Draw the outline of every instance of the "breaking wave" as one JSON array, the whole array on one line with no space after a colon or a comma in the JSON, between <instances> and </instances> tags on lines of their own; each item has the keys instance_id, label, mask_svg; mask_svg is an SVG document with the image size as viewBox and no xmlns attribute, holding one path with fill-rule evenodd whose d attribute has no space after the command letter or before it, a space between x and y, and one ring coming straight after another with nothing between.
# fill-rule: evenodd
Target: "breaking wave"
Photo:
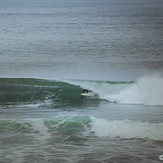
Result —
<instances>
[{"instance_id":1,"label":"breaking wave","mask_svg":"<svg viewBox=\"0 0 163 163\"><path fill-rule=\"evenodd\" d=\"M112 101L115 101L123 103L131 104L135 104L152 105L163 105L163 78L157 77L146 77L138 80L130 87L119 92L118 94L110 95L109 95L105 98L108 99Z\"/></svg>"},{"instance_id":2,"label":"breaking wave","mask_svg":"<svg viewBox=\"0 0 163 163\"><path fill-rule=\"evenodd\" d=\"M66 105L67 103L71 105L82 104L82 100L81 99L80 94L83 88L92 90L98 99L103 99L111 102L131 104L152 105L163 105L163 78L159 76L152 76L150 77L145 77L141 78L136 81L130 81L132 82L126 81L121 82L103 81L81 80L67 80L59 81L38 79L22 78L16 78L18 79L10 78L0 78L0 87L1 91L0 93L1 99L1 103L12 102L20 102L29 104L33 104L32 102L33 100L36 105L38 101L48 103L51 101L55 101L56 106Z\"/></svg>"},{"instance_id":3,"label":"breaking wave","mask_svg":"<svg viewBox=\"0 0 163 163\"><path fill-rule=\"evenodd\" d=\"M108 121L104 119L98 119L94 117L92 117L92 126L91 130L94 131L97 136L102 137L110 137L115 138L115 137L131 139L131 138L144 139L151 139L161 141L163 141L162 132L163 134L163 123L157 123L159 124L154 123L144 122L138 121L124 120Z\"/></svg>"},{"instance_id":4,"label":"breaking wave","mask_svg":"<svg viewBox=\"0 0 163 163\"><path fill-rule=\"evenodd\" d=\"M157 141L163 141L162 132L163 134L163 123L153 123L137 121L125 120L121 120L111 121L97 118L93 116L83 116L69 115L61 116L49 119L35 119L29 120L31 119L21 120L0 120L0 128L1 134L5 135L6 131L10 136L20 133L25 133L38 138L45 139L50 139L54 140L58 142L63 141L74 141L86 139L90 136L105 137L111 138L128 139L149 139Z\"/></svg>"},{"instance_id":5,"label":"breaking wave","mask_svg":"<svg viewBox=\"0 0 163 163\"><path fill-rule=\"evenodd\" d=\"M129 104L133 104L152 105L163 105L163 78L159 76L152 76L150 77L143 77L134 82L110 82L84 81L71 81L71 83L78 85L79 85L83 88L87 88L93 91L98 94L99 98L107 100L111 102L124 103Z\"/></svg>"}]
</instances>

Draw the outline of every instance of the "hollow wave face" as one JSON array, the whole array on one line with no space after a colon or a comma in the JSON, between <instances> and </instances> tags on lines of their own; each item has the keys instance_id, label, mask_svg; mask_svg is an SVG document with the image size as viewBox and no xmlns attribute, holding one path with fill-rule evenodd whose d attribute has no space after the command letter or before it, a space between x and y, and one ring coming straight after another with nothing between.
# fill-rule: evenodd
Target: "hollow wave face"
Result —
<instances>
[{"instance_id":1,"label":"hollow wave face","mask_svg":"<svg viewBox=\"0 0 163 163\"><path fill-rule=\"evenodd\" d=\"M152 76L148 77L143 77L134 82L109 82L105 81L101 82L93 81L72 81L70 82L76 85L80 85L80 87L89 89L93 91L97 94L100 99L104 99L109 101L112 102L123 103L128 104L132 104L151 105L163 105L163 78L159 76Z\"/></svg>"},{"instance_id":2,"label":"hollow wave face","mask_svg":"<svg viewBox=\"0 0 163 163\"><path fill-rule=\"evenodd\" d=\"M8 106L13 105L10 107L18 106L19 104L21 108L23 106L29 108L30 106L38 108L39 107L46 107L53 108L65 106L73 106L80 105L81 103L80 92L81 94L81 88L77 86L62 82L58 81L52 81L40 79L20 78L0 78L0 91L1 89L0 96L1 98L0 105L8 107Z\"/></svg>"}]
</instances>

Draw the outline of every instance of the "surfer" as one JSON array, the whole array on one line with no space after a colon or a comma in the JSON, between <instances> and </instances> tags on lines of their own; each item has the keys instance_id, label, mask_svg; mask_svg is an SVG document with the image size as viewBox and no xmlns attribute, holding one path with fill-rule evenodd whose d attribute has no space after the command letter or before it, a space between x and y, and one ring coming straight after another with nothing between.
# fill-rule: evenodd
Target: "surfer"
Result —
<instances>
[{"instance_id":1,"label":"surfer","mask_svg":"<svg viewBox=\"0 0 163 163\"><path fill-rule=\"evenodd\" d=\"M82 93L87 93L91 92L91 91L87 89L83 89Z\"/></svg>"},{"instance_id":2,"label":"surfer","mask_svg":"<svg viewBox=\"0 0 163 163\"><path fill-rule=\"evenodd\" d=\"M83 89L80 95L82 96L80 97L89 96L87 97L92 96L93 96L92 92L93 93L91 90L87 89Z\"/></svg>"}]
</instances>

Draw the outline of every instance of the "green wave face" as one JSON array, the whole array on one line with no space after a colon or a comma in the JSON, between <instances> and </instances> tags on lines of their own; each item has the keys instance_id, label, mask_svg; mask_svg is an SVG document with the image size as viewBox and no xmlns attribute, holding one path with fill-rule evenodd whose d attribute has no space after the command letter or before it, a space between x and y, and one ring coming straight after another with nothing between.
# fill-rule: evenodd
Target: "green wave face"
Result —
<instances>
[{"instance_id":1,"label":"green wave face","mask_svg":"<svg viewBox=\"0 0 163 163\"><path fill-rule=\"evenodd\" d=\"M80 142L84 140L90 131L89 131L91 127L91 120L89 116L66 116L64 117L58 117L54 119L48 120L48 119L44 121L44 125L46 126L48 133L52 134L51 135L51 139L50 137L49 141L55 143L53 142L60 141L73 141L77 142L80 141Z\"/></svg>"},{"instance_id":2,"label":"green wave face","mask_svg":"<svg viewBox=\"0 0 163 163\"><path fill-rule=\"evenodd\" d=\"M17 143L26 144L41 140L42 141L46 141L51 144L60 143L64 141L65 142L71 142L82 143L86 140L89 135L91 127L91 118L88 116L60 116L62 117L57 117L50 119L40 119L12 120L0 120L0 135L2 142L0 142L0 144L4 144L4 145L8 143L8 141L12 141L10 143L16 144Z\"/></svg>"},{"instance_id":3,"label":"green wave face","mask_svg":"<svg viewBox=\"0 0 163 163\"><path fill-rule=\"evenodd\" d=\"M35 104L40 107L46 107L50 108L65 107L65 106L70 108L75 107L82 107L97 104L100 102L100 99L105 99L103 95L113 94L118 92L131 84L130 82L118 82L98 81L76 80L56 81L52 80L54 81L40 79L24 78L0 78L0 105L7 107L12 107L18 105L28 105ZM81 94L83 88L89 89L93 91L95 96L90 98L84 97L83 99L80 94Z\"/></svg>"},{"instance_id":4,"label":"green wave face","mask_svg":"<svg viewBox=\"0 0 163 163\"><path fill-rule=\"evenodd\" d=\"M0 132L1 134L6 133L4 134L13 133L28 133L32 132L33 128L32 130L32 126L29 122L27 123L28 122L21 123L23 122L19 122L15 120L0 120Z\"/></svg>"},{"instance_id":5,"label":"green wave face","mask_svg":"<svg viewBox=\"0 0 163 163\"><path fill-rule=\"evenodd\" d=\"M9 105L32 104L36 104L40 107L41 106L48 106L48 108L65 107L65 106L70 108L75 107L91 106L95 104L99 104L100 100L105 100L111 102L130 104L151 105L163 105L162 97L163 93L162 85L163 79L156 77L144 77L134 82L130 82L126 81L122 82L98 81L84 80L74 80L54 81L40 79L20 78L14 79L4 78L0 78L0 104L5 106ZM82 98L81 95L82 89L88 89L92 91L91 96Z\"/></svg>"},{"instance_id":6,"label":"green wave face","mask_svg":"<svg viewBox=\"0 0 163 163\"><path fill-rule=\"evenodd\" d=\"M82 89L78 86L73 85L63 82L56 81L52 81L37 79L9 79L1 78L0 81L0 99L1 97L0 104L2 105L11 104L15 105L20 104L32 104L30 103L36 104L43 103L45 104L50 103L52 108L53 106L57 107L61 106L70 105L74 106L76 105L80 105L81 101L80 92L81 94Z\"/></svg>"}]
</instances>

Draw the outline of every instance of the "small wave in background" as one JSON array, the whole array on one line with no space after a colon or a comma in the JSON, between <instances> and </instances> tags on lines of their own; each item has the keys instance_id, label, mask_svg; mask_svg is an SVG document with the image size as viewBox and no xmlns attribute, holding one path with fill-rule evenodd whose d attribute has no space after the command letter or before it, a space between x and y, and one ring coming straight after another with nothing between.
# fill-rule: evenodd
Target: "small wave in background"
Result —
<instances>
[{"instance_id":1,"label":"small wave in background","mask_svg":"<svg viewBox=\"0 0 163 163\"><path fill-rule=\"evenodd\" d=\"M91 116L64 115L66 116L58 116L54 118L38 119L11 120L6 120L0 119L0 125L1 135L8 133L11 137L16 134L26 134L36 136L44 137L44 139L55 139L59 141L69 139L73 139L73 136L80 140L81 139L86 138L86 139L92 136L103 137L107 137L108 139L112 138L129 139L149 139L157 141L163 141L162 132L163 134L163 123L154 123L137 121L125 120L119 120L111 121Z\"/></svg>"}]
</instances>

